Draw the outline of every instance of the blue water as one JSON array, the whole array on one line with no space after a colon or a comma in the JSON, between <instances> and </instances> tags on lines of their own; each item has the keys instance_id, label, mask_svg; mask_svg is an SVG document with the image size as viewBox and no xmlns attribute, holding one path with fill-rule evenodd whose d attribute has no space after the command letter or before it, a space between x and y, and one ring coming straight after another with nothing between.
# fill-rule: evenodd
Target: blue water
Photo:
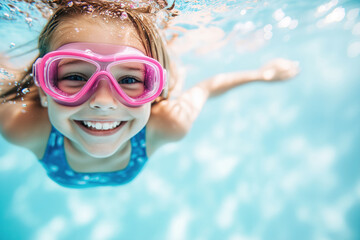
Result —
<instances>
[{"instance_id":1,"label":"blue water","mask_svg":"<svg viewBox=\"0 0 360 240\"><path fill-rule=\"evenodd\" d=\"M181 53L182 67L187 73L185 89L202 80L220 72L255 69L273 58L281 57L300 61L301 73L290 81L272 84L256 83L237 88L222 96L209 101L188 135L182 141L167 145L153 156L141 174L130 184L114 188L109 187L80 190L62 188L49 180L33 155L28 151L12 145L0 138L0 224L0 239L132 239L201 240L205 239L248 240L312 239L317 240L360 240L360 106L359 102L360 80L360 2L353 0L275 1L189 1L181 0L176 6L182 13L174 26L188 29L185 33L175 29L180 35L173 46L173 51ZM36 37L43 21L34 10L30 26L20 13L10 20L2 16L11 11L2 4L0 11L0 50L9 51L12 42L17 46Z\"/></svg>"}]
</instances>

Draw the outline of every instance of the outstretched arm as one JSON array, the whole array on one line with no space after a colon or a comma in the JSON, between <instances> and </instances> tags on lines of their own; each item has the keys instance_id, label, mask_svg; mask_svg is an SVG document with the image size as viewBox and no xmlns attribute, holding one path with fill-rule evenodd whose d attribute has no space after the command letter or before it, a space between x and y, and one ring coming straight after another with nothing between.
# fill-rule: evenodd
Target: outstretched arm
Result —
<instances>
[{"instance_id":1,"label":"outstretched arm","mask_svg":"<svg viewBox=\"0 0 360 240\"><path fill-rule=\"evenodd\" d=\"M198 84L200 87L209 92L209 97L213 97L224 93L236 87L247 83L259 81L268 82L280 81L285 80L292 78L298 74L299 70L297 62L291 61L284 59L274 59L257 70L241 72L235 72L225 73L219 74L205 81Z\"/></svg>"},{"instance_id":2,"label":"outstretched arm","mask_svg":"<svg viewBox=\"0 0 360 240\"><path fill-rule=\"evenodd\" d=\"M217 75L196 85L182 94L180 97L174 100L165 100L153 106L151 116L148 125L149 129L155 149L160 145L170 141L175 141L180 139L185 136L198 116L207 99L224 93L235 87L248 83L258 81L270 82L286 80L297 75L299 71L298 63L284 59L275 59L257 70L252 71L224 73Z\"/></svg>"}]
</instances>

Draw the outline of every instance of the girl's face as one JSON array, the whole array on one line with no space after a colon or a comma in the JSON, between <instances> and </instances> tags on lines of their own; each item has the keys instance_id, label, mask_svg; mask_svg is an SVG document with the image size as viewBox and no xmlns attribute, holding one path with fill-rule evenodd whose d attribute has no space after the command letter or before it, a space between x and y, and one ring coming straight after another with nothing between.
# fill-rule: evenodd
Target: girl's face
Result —
<instances>
[{"instance_id":1,"label":"girl's face","mask_svg":"<svg viewBox=\"0 0 360 240\"><path fill-rule=\"evenodd\" d=\"M94 94L84 103L78 106L66 106L56 103L53 99L48 96L42 96L42 98L47 98L48 106L48 112L51 124L57 129L68 139L71 146L81 152L96 158L103 158L112 156L126 147L128 140L141 130L146 124L150 116L151 102L135 108L129 107L122 104L113 94L107 81L100 81ZM81 42L100 43L131 46L145 53L144 47L133 25L128 21L103 20L99 17L92 18L91 16L81 16L61 23L53 37L51 43L50 50L53 51L66 44L76 42ZM111 54L100 48L95 48L91 51L101 54Z\"/></svg>"}]
</instances>

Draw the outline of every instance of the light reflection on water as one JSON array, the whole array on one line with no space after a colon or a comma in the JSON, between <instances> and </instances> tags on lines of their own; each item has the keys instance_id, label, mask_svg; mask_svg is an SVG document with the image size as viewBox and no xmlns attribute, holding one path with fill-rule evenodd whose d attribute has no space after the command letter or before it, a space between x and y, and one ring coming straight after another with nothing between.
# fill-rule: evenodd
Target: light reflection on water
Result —
<instances>
[{"instance_id":1,"label":"light reflection on water","mask_svg":"<svg viewBox=\"0 0 360 240\"><path fill-rule=\"evenodd\" d=\"M1 224L1 235L11 239L208 239L360 239L360 203L359 123L360 109L358 97L359 85L360 23L359 12L360 4L355 1L318 1L290 3L283 1L180 1L177 6L182 13L173 23L170 33L180 35L173 42L172 51L180 54L187 77L184 87L187 88L207 77L220 72L253 69L275 57L283 57L300 61L301 75L288 82L275 84L253 84L236 89L221 97L209 101L188 136L182 142L167 145L154 156L140 175L131 183L122 187L79 190L61 188L49 180L35 158L27 151L0 140ZM0 13L1 37L5 31L8 38L1 40L1 51L20 45L32 38L21 39L24 33L36 37L38 20L32 20L32 33L23 16L11 21L4 19L6 11L3 3ZM14 31L14 26L21 26L24 31Z\"/></svg>"}]
</instances>

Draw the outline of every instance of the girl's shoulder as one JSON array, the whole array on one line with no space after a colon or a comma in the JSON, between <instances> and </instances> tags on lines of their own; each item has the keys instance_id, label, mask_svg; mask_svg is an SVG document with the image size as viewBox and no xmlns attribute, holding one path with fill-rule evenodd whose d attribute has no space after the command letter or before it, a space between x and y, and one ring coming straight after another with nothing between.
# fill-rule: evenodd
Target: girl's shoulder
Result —
<instances>
[{"instance_id":1,"label":"girl's shoulder","mask_svg":"<svg viewBox=\"0 0 360 240\"><path fill-rule=\"evenodd\" d=\"M186 135L189 130L189 126L186 122L181 120L183 117L179 116L184 114L179 104L175 101L164 100L152 106L150 118L147 124L146 131L146 136L147 148L148 156L154 152L164 144L177 141L181 139Z\"/></svg>"}]
</instances>

